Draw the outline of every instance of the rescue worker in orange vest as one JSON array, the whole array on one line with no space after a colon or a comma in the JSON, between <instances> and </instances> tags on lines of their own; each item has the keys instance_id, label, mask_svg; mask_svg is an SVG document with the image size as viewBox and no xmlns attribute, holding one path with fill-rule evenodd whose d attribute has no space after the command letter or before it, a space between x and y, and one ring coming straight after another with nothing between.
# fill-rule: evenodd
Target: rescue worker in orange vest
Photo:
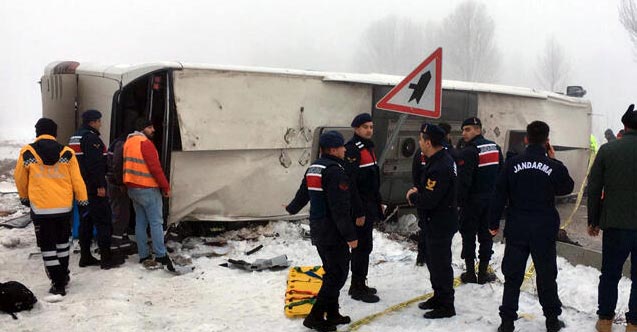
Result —
<instances>
[{"instance_id":1,"label":"rescue worker in orange vest","mask_svg":"<svg viewBox=\"0 0 637 332\"><path fill-rule=\"evenodd\" d=\"M171 271L175 271L172 262L167 254L163 234L163 206L162 197L170 198L170 186L161 167L157 150L150 138L154 136L155 129L151 121L143 118L136 120L135 127L136 131L129 135L124 145L123 154L124 159L123 170L123 181L127 188L128 194L132 201L136 216L135 232L140 262L145 265L156 263L160 263ZM149 226L155 258L153 263L148 247L146 231Z\"/></svg>"},{"instance_id":2,"label":"rescue worker in orange vest","mask_svg":"<svg viewBox=\"0 0 637 332\"><path fill-rule=\"evenodd\" d=\"M84 267L99 264L102 269L108 269L117 267L124 263L124 258L112 252L111 241L112 230L111 211L106 192L106 146L100 138L101 119L102 115L98 110L87 110L82 115L83 124L75 134L70 138L69 145L75 152L86 187L90 203L87 209L80 209L80 218L79 239L81 251L79 266ZM100 252L101 260L99 261L93 257L90 251L94 226L97 232L97 241Z\"/></svg>"},{"instance_id":3,"label":"rescue worker in orange vest","mask_svg":"<svg viewBox=\"0 0 637 332\"><path fill-rule=\"evenodd\" d=\"M52 283L49 293L66 296L66 285L70 279L68 267L71 238L71 218L74 198L80 206L87 206L89 202L84 182L81 175L78 163L73 150L60 144L56 141L57 131L57 125L52 119L42 118L35 124L37 138L34 143L28 144L21 149L16 166L14 176L21 203L31 208L31 217L35 226L37 242L40 247L46 271Z\"/></svg>"}]
</instances>

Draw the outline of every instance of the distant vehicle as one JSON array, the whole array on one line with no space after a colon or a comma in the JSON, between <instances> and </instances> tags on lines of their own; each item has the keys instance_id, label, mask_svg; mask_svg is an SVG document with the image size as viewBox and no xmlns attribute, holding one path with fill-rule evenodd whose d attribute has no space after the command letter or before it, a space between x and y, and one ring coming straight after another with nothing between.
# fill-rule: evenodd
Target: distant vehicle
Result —
<instances>
[{"instance_id":1,"label":"distant vehicle","mask_svg":"<svg viewBox=\"0 0 637 332\"><path fill-rule=\"evenodd\" d=\"M59 139L64 143L81 123L81 114L88 109L99 109L103 114L102 140L109 142L121 135L140 117L150 118L156 127L155 143L172 186L173 196L165 206L168 223L198 220L229 221L298 218L304 215L289 217L282 207L294 194L307 166L318 154L317 137L324 130L337 129L351 135L350 121L357 113L370 112L374 115L377 155L387 148L387 157L382 167L382 192L385 203L391 207L405 205L404 194L411 185L410 164L417 145L417 134L423 118L409 116L399 130L395 145L386 146L401 114L375 109L376 102L400 81L403 77L374 74L355 74L191 64L175 62L165 62L136 65L98 65L64 61L48 65L41 80L43 115L57 121ZM521 150L526 124L534 120L543 120L551 125L551 143L556 147L558 158L565 162L575 180L580 184L584 177L589 156L589 134L591 130L591 103L584 99L524 88L443 80L442 117L431 122L447 122L452 125L454 143L460 138L460 121L471 116L481 117L486 137L494 140L506 150Z\"/></svg>"}]
</instances>

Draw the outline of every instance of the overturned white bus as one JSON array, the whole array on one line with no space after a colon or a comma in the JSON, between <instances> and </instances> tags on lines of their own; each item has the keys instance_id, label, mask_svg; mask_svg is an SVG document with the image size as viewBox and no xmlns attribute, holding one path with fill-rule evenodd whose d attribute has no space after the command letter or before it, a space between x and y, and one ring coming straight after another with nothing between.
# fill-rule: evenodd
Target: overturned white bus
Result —
<instances>
[{"instance_id":1,"label":"overturned white bus","mask_svg":"<svg viewBox=\"0 0 637 332\"><path fill-rule=\"evenodd\" d=\"M126 132L139 116L151 119L157 131L154 139L173 190L173 197L164 205L168 224L186 220L238 221L289 218L282 206L293 196L308 164L317 154L317 137L324 129L335 128L346 131L351 120L357 113L372 112L375 124L375 140L379 156L386 148L382 172L382 194L386 204L393 206L404 204L404 194L411 185L411 161L417 145L417 133L423 118L409 116L404 123L398 122L399 114L376 109L376 102L400 81L403 77L372 74L355 74L191 64L175 62L106 66L67 61L53 63L46 67L41 83L44 116L54 119L59 124L58 137L64 143L81 123L81 114L88 109L97 109L103 113L102 139L107 143ZM505 151L520 149L526 125L532 120L544 120L551 126L551 143L556 147L558 158L564 160L577 184L584 180L589 156L589 136L591 129L591 103L585 99L523 88L443 80L442 117L438 120L450 123L454 129L452 135L456 141L460 135L459 125L464 118L476 115L482 119L485 136L496 141ZM399 137L388 146L388 139L396 129Z\"/></svg>"}]
</instances>

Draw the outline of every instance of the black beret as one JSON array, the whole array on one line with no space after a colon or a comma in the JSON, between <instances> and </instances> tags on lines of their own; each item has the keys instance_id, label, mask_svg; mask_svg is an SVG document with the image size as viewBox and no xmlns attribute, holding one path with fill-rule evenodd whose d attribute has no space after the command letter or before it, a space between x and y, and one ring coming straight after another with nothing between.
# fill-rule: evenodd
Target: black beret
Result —
<instances>
[{"instance_id":1,"label":"black beret","mask_svg":"<svg viewBox=\"0 0 637 332\"><path fill-rule=\"evenodd\" d=\"M152 121L142 117L139 117L135 122L135 130L140 131L141 131L145 128L153 125Z\"/></svg>"},{"instance_id":2,"label":"black beret","mask_svg":"<svg viewBox=\"0 0 637 332\"><path fill-rule=\"evenodd\" d=\"M481 127L482 127L482 124L480 119L476 117L472 117L464 120L461 126L461 128L464 128L464 126L471 125L475 125Z\"/></svg>"},{"instance_id":3,"label":"black beret","mask_svg":"<svg viewBox=\"0 0 637 332\"><path fill-rule=\"evenodd\" d=\"M637 111L635 111L635 109L634 104L631 104L628 108L627 110L622 117L621 120L625 127L632 129L637 129Z\"/></svg>"},{"instance_id":4,"label":"black beret","mask_svg":"<svg viewBox=\"0 0 637 332\"><path fill-rule=\"evenodd\" d=\"M356 128L360 126L365 123L373 121L372 120L372 116L368 113L362 113L360 114L359 114L352 120L351 127Z\"/></svg>"},{"instance_id":5,"label":"black beret","mask_svg":"<svg viewBox=\"0 0 637 332\"><path fill-rule=\"evenodd\" d=\"M36 122L35 126L36 132L36 136L45 135L50 135L56 137L57 135L57 124L52 120L48 118L41 118Z\"/></svg>"},{"instance_id":6,"label":"black beret","mask_svg":"<svg viewBox=\"0 0 637 332\"><path fill-rule=\"evenodd\" d=\"M421 125L420 133L424 134L427 136L433 141L437 143L440 143L445 136L446 134L444 130L438 126L426 122Z\"/></svg>"},{"instance_id":7,"label":"black beret","mask_svg":"<svg viewBox=\"0 0 637 332\"><path fill-rule=\"evenodd\" d=\"M102 118L102 114L99 111L92 109L84 112L82 115L83 122L86 123L97 120Z\"/></svg>"},{"instance_id":8,"label":"black beret","mask_svg":"<svg viewBox=\"0 0 637 332\"><path fill-rule=\"evenodd\" d=\"M341 133L340 133L336 131L328 131L320 135L319 142L319 146L323 148L335 148L339 147L344 146L344 138Z\"/></svg>"}]
</instances>

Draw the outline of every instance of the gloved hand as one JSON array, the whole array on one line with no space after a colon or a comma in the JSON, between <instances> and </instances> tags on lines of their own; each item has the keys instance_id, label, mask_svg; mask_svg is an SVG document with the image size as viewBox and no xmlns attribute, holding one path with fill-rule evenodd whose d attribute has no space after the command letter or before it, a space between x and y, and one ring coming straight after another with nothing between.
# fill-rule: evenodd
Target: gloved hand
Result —
<instances>
[{"instance_id":1,"label":"gloved hand","mask_svg":"<svg viewBox=\"0 0 637 332\"><path fill-rule=\"evenodd\" d=\"M27 198L20 198L20 201L23 206L30 207L30 200Z\"/></svg>"}]
</instances>

